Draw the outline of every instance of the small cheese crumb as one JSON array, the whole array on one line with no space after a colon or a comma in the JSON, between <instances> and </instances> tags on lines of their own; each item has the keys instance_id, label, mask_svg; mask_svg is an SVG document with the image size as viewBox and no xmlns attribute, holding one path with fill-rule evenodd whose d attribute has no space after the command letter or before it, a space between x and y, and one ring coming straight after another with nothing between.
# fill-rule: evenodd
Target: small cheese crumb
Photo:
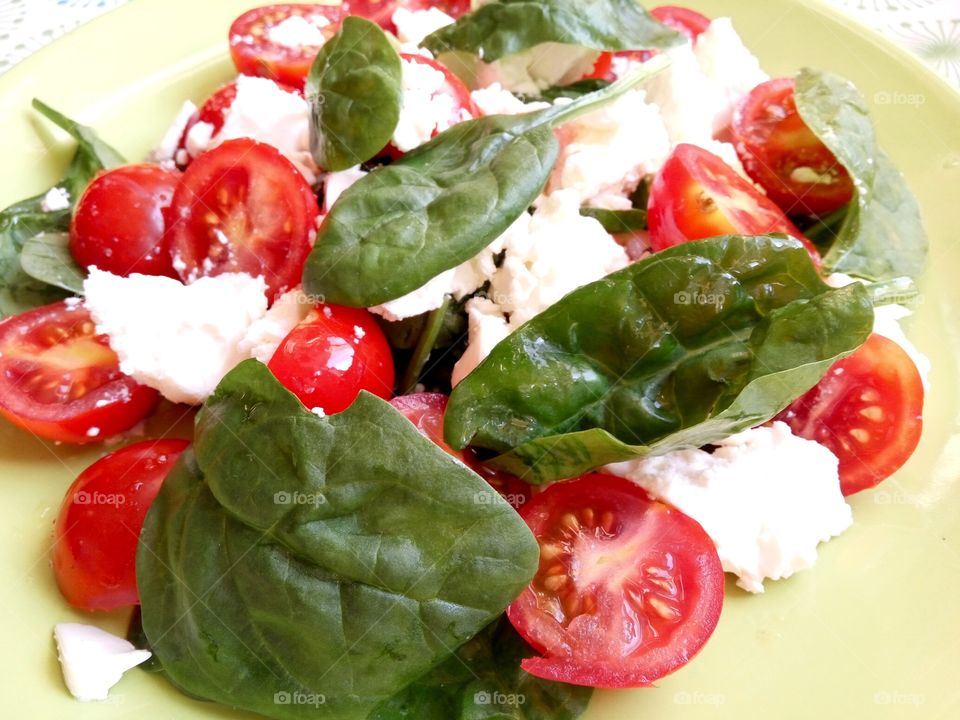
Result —
<instances>
[{"instance_id":1,"label":"small cheese crumb","mask_svg":"<svg viewBox=\"0 0 960 720\"><path fill-rule=\"evenodd\" d=\"M292 15L279 23L269 28L267 32L267 38L274 43L289 48L297 49L303 47L318 47L324 44L325 38L320 28L329 26L330 20L320 15L313 16L311 21L300 15Z\"/></svg>"},{"instance_id":2,"label":"small cheese crumb","mask_svg":"<svg viewBox=\"0 0 960 720\"><path fill-rule=\"evenodd\" d=\"M60 187L52 187L46 194L41 202L41 209L45 212L56 212L70 208L70 197L67 190Z\"/></svg>"},{"instance_id":3,"label":"small cheese crumb","mask_svg":"<svg viewBox=\"0 0 960 720\"><path fill-rule=\"evenodd\" d=\"M148 660L151 656L150 651L137 649L127 640L113 635L94 626L74 623L60 623L55 626L54 635L58 650L58 656L67 688L76 699L85 702L106 700L110 689L121 679L124 672Z\"/></svg>"}]
</instances>

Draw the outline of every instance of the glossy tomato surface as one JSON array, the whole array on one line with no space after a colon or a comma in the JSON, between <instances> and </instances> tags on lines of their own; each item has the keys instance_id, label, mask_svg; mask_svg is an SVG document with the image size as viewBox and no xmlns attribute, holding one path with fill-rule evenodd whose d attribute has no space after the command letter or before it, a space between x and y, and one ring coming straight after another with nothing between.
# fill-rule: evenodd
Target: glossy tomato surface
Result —
<instances>
[{"instance_id":1,"label":"glossy tomato surface","mask_svg":"<svg viewBox=\"0 0 960 720\"><path fill-rule=\"evenodd\" d=\"M506 611L513 626L542 655L524 660L521 667L539 678L581 685L613 688L645 686L689 662L711 635L718 622L723 602L724 579L720 561L712 541L697 522L665 504L652 500L641 487L627 480L594 473L578 479L553 484L536 496L520 511L540 544L540 566L532 583Z\"/></svg>"},{"instance_id":2,"label":"glossy tomato surface","mask_svg":"<svg viewBox=\"0 0 960 720\"><path fill-rule=\"evenodd\" d=\"M0 321L0 414L16 425L42 438L76 444L100 441L132 427L152 411L158 399L157 391L138 384L120 371L118 358L110 348L106 336L96 335L94 323L88 311L77 301L65 301L34 309Z\"/></svg>"},{"instance_id":3,"label":"glossy tomato surface","mask_svg":"<svg viewBox=\"0 0 960 720\"><path fill-rule=\"evenodd\" d=\"M149 440L132 445L106 455L82 472L67 491L56 523L53 568L61 592L71 605L86 610L111 610L139 603L135 573L135 554L145 515L173 464L189 443L184 440Z\"/></svg>"}]
</instances>

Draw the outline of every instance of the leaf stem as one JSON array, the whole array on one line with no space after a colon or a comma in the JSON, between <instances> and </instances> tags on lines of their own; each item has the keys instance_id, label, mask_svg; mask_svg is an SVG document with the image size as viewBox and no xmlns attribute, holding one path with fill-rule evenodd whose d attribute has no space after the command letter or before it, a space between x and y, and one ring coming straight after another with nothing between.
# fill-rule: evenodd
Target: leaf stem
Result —
<instances>
[{"instance_id":1,"label":"leaf stem","mask_svg":"<svg viewBox=\"0 0 960 720\"><path fill-rule=\"evenodd\" d=\"M905 304L918 297L919 291L913 279L908 277L900 277L889 280L871 283L866 285L873 307L895 304Z\"/></svg>"},{"instance_id":2,"label":"leaf stem","mask_svg":"<svg viewBox=\"0 0 960 720\"><path fill-rule=\"evenodd\" d=\"M408 394L413 392L423 368L430 356L444 323L444 319L448 311L451 302L449 294L440 306L430 313L405 370L403 377L399 386L401 394Z\"/></svg>"}]
</instances>

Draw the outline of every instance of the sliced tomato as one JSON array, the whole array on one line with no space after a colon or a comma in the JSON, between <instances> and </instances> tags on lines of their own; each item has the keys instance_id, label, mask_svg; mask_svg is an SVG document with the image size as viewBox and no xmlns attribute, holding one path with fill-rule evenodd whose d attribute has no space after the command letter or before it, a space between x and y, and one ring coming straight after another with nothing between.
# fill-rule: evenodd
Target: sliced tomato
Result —
<instances>
[{"instance_id":1,"label":"sliced tomato","mask_svg":"<svg viewBox=\"0 0 960 720\"><path fill-rule=\"evenodd\" d=\"M419 431L446 452L464 463L482 477L506 500L516 509L522 507L533 495L533 487L515 476L485 466L470 449L461 452L453 450L443 439L443 417L449 398L442 393L416 393L393 398L390 403L411 421Z\"/></svg>"},{"instance_id":2,"label":"sliced tomato","mask_svg":"<svg viewBox=\"0 0 960 720\"><path fill-rule=\"evenodd\" d=\"M308 4L275 4L249 10L237 18L230 27L229 36L230 52L237 70L242 74L266 77L297 88L302 88L312 63L323 44L338 32L346 10L340 5ZM289 34L283 30L298 22L302 26ZM314 36L306 45L298 41L305 34Z\"/></svg>"},{"instance_id":3,"label":"sliced tomato","mask_svg":"<svg viewBox=\"0 0 960 720\"><path fill-rule=\"evenodd\" d=\"M854 190L852 180L844 167L802 120L795 104L794 81L791 77L767 81L754 88L736 108L731 129L735 146L744 168L751 178L763 187L769 198L788 214L807 214L824 215L839 209L852 199Z\"/></svg>"},{"instance_id":4,"label":"sliced tomato","mask_svg":"<svg viewBox=\"0 0 960 720\"><path fill-rule=\"evenodd\" d=\"M95 333L94 323L89 312L76 300L47 305L0 321L0 414L16 425L42 438L76 444L96 442L128 430L152 411L158 399L157 391L138 384L120 371L118 358L110 348L106 337Z\"/></svg>"},{"instance_id":5,"label":"sliced tomato","mask_svg":"<svg viewBox=\"0 0 960 720\"><path fill-rule=\"evenodd\" d=\"M401 8L412 11L421 11L435 8L454 18L458 18L471 10L471 0L344 0L343 4L348 14L361 16L378 24L383 28L391 32L396 32L396 26L393 22L393 16L397 9Z\"/></svg>"},{"instance_id":6,"label":"sliced tomato","mask_svg":"<svg viewBox=\"0 0 960 720\"><path fill-rule=\"evenodd\" d=\"M228 141L202 154L186 170L174 195L170 212L169 248L176 271L184 281L230 272L241 272L264 276L271 298L298 284L304 263L316 234L316 218L319 212L316 197L301 173L274 147L245 138Z\"/></svg>"},{"instance_id":7,"label":"sliced tomato","mask_svg":"<svg viewBox=\"0 0 960 720\"><path fill-rule=\"evenodd\" d=\"M145 515L173 464L189 443L184 440L150 440L131 445L106 455L81 473L67 491L56 522L53 568L60 591L71 605L86 610L109 610L139 604L135 573L135 554Z\"/></svg>"},{"instance_id":8,"label":"sliced tomato","mask_svg":"<svg viewBox=\"0 0 960 720\"><path fill-rule=\"evenodd\" d=\"M346 409L363 389L386 399L392 396L395 372L391 350L383 332L371 313L366 310L328 304L320 306L286 336L269 362L268 367L286 388L292 392L310 409L318 408L329 415Z\"/></svg>"},{"instance_id":9,"label":"sliced tomato","mask_svg":"<svg viewBox=\"0 0 960 720\"><path fill-rule=\"evenodd\" d=\"M707 30L711 22L709 18L691 9L677 6L659 6L649 11L658 21L686 35L690 40L695 42L699 35Z\"/></svg>"},{"instance_id":10,"label":"sliced tomato","mask_svg":"<svg viewBox=\"0 0 960 720\"><path fill-rule=\"evenodd\" d=\"M646 686L690 661L710 637L719 619L723 602L724 575L714 544L697 522L669 506L651 499L642 488L627 480L593 473L575 480L555 483L533 498L520 512L540 544L540 565L532 583L507 610L508 618L521 635L542 655L524 660L521 667L536 677L580 685L615 688Z\"/></svg>"},{"instance_id":11,"label":"sliced tomato","mask_svg":"<svg viewBox=\"0 0 960 720\"><path fill-rule=\"evenodd\" d=\"M898 470L909 458L917 447L921 435L924 392L922 381L916 366L900 346L888 338L874 334L853 354L837 362L816 386L785 409L776 419L786 422L796 435L821 443L838 457L841 488L844 495L849 495L875 486Z\"/></svg>"},{"instance_id":12,"label":"sliced tomato","mask_svg":"<svg viewBox=\"0 0 960 720\"><path fill-rule=\"evenodd\" d=\"M117 275L127 276L133 273L152 275L175 276L164 238L168 211L180 174L154 164L138 164L120 167L102 172L90 183L77 203L71 223L69 245L72 256L83 268L94 266Z\"/></svg>"},{"instance_id":13,"label":"sliced tomato","mask_svg":"<svg viewBox=\"0 0 960 720\"><path fill-rule=\"evenodd\" d=\"M717 156L697 146L683 143L676 147L651 184L648 208L650 241L653 249L657 251L688 241L728 234L757 235L769 233L784 233L802 241L818 266L820 259L815 248L777 206Z\"/></svg>"}]
</instances>

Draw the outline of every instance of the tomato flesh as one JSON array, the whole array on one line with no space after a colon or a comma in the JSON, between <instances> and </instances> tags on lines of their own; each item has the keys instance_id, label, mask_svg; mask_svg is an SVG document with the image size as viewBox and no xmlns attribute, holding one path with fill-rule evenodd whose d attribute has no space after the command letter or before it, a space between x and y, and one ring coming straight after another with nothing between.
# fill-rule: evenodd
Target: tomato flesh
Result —
<instances>
[{"instance_id":1,"label":"tomato flesh","mask_svg":"<svg viewBox=\"0 0 960 720\"><path fill-rule=\"evenodd\" d=\"M0 321L0 414L16 425L40 437L51 440L79 444L99 441L129 429L152 411L158 399L157 391L140 385L120 371L118 358L110 348L106 337L95 333L94 323L88 311L77 301L64 301L32 310Z\"/></svg>"},{"instance_id":2,"label":"tomato flesh","mask_svg":"<svg viewBox=\"0 0 960 720\"><path fill-rule=\"evenodd\" d=\"M904 350L889 338L874 334L853 354L837 362L816 386L785 409L776 419L786 422L796 435L821 443L838 457L841 489L845 496L876 486L899 469L916 449L922 432L923 384L918 370Z\"/></svg>"},{"instance_id":3,"label":"tomato flesh","mask_svg":"<svg viewBox=\"0 0 960 720\"><path fill-rule=\"evenodd\" d=\"M367 310L333 305L321 305L286 336L269 362L268 367L286 388L292 392L310 409L319 408L329 415L344 410L354 401L362 389L386 399L392 396L395 373L391 350L384 334L374 318Z\"/></svg>"},{"instance_id":4,"label":"tomato flesh","mask_svg":"<svg viewBox=\"0 0 960 720\"><path fill-rule=\"evenodd\" d=\"M520 512L541 545L540 566L532 583L506 611L513 626L542 655L522 661L523 670L544 679L596 687L634 687L647 685L689 662L712 634L722 610L724 577L715 546L697 522L669 506L651 499L640 486L623 479L593 473L578 479L554 484L533 498Z\"/></svg>"},{"instance_id":5,"label":"tomato flesh","mask_svg":"<svg viewBox=\"0 0 960 720\"><path fill-rule=\"evenodd\" d=\"M83 471L67 491L56 522L53 568L60 591L71 605L86 610L109 610L139 604L135 573L136 550L145 515L173 464L189 443L184 440L151 440L134 444L105 456Z\"/></svg>"},{"instance_id":6,"label":"tomato flesh","mask_svg":"<svg viewBox=\"0 0 960 720\"><path fill-rule=\"evenodd\" d=\"M735 111L732 127L733 139L739 157L748 175L765 189L768 197L788 214L805 214L824 215L839 209L851 200L854 192L853 183L846 169L808 127L800 116L795 103L795 81L791 78L780 78L761 83L747 95Z\"/></svg>"},{"instance_id":7,"label":"tomato flesh","mask_svg":"<svg viewBox=\"0 0 960 720\"><path fill-rule=\"evenodd\" d=\"M277 82L302 89L312 63L323 44L337 33L345 13L344 7L340 5L306 4L275 4L250 10L237 18L230 27L229 36L230 51L235 67L242 74L271 78ZM316 43L304 45L285 42L275 29L290 18L300 18L318 30Z\"/></svg>"},{"instance_id":8,"label":"tomato flesh","mask_svg":"<svg viewBox=\"0 0 960 720\"><path fill-rule=\"evenodd\" d=\"M264 277L271 298L298 284L304 263L316 234L316 220L319 210L315 195L301 173L274 147L246 138L241 138L225 142L199 156L183 174L171 205L169 247L175 269L183 281L230 272L243 272Z\"/></svg>"}]
</instances>

